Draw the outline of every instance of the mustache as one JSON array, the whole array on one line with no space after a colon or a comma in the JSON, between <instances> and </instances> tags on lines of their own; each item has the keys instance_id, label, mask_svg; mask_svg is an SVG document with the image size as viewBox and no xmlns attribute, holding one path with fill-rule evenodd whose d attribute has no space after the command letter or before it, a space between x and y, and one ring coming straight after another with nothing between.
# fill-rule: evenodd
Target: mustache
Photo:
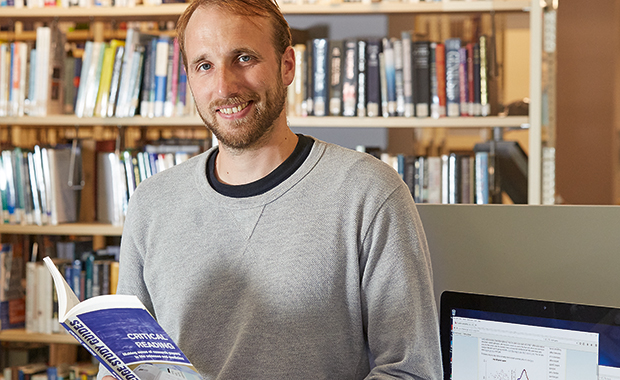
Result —
<instances>
[{"instance_id":1,"label":"mustache","mask_svg":"<svg viewBox=\"0 0 620 380\"><path fill-rule=\"evenodd\" d=\"M213 111L217 110L224 107L230 107L235 106L252 101L258 100L258 96L254 94L249 94L242 96L236 96L225 98L215 100L211 102L210 107Z\"/></svg>"}]
</instances>

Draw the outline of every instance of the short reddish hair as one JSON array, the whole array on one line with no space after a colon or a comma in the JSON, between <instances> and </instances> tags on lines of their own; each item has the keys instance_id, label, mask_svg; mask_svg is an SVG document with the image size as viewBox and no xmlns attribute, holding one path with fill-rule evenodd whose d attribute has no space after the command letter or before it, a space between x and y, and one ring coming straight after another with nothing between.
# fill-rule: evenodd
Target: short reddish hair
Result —
<instances>
[{"instance_id":1,"label":"short reddish hair","mask_svg":"<svg viewBox=\"0 0 620 380\"><path fill-rule=\"evenodd\" d=\"M179 18L176 24L177 37L186 70L187 70L187 58L185 48L185 31L191 17L196 10L201 7L216 7L236 15L267 17L271 19L273 27L273 32L272 41L279 58L283 55L287 48L292 45L292 38L290 28L280 9L275 0L193 0Z\"/></svg>"}]
</instances>

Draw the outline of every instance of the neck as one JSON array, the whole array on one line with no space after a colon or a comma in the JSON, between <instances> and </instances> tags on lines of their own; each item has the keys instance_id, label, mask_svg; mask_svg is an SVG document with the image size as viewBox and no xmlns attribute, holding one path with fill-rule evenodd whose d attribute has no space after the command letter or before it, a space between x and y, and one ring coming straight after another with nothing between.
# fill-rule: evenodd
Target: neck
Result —
<instances>
[{"instance_id":1,"label":"neck","mask_svg":"<svg viewBox=\"0 0 620 380\"><path fill-rule=\"evenodd\" d=\"M232 149L222 145L220 145L215 164L215 174L220 182L231 185L241 185L250 183L258 180L266 176L286 160L293 152L298 142L298 138L290 129L286 124L286 119L282 127L273 129L260 146L255 148L241 151Z\"/></svg>"}]
</instances>

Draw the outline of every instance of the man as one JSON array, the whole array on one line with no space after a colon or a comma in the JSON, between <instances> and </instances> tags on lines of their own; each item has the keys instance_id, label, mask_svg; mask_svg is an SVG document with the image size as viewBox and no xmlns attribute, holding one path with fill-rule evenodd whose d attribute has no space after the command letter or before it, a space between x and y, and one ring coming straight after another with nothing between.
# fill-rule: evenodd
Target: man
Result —
<instances>
[{"instance_id":1,"label":"man","mask_svg":"<svg viewBox=\"0 0 620 380\"><path fill-rule=\"evenodd\" d=\"M206 379L361 379L366 378L441 379L441 369L437 316L433 294L430 258L421 223L407 187L394 170L373 157L293 133L287 125L285 111L286 88L293 80L295 63L289 28L276 5L269 0L200 0L189 5L177 27L188 79L200 116L218 140L219 146L143 182L132 195L123 234L118 292L137 295Z\"/></svg>"}]
</instances>

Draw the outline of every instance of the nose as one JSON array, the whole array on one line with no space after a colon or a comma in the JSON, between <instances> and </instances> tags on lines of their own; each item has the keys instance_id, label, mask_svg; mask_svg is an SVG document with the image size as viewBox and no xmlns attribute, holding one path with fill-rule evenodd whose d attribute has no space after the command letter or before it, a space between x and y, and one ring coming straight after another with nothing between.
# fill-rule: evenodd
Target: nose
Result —
<instances>
[{"instance_id":1,"label":"nose","mask_svg":"<svg viewBox=\"0 0 620 380\"><path fill-rule=\"evenodd\" d=\"M219 96L223 98L227 98L236 95L238 91L238 77L234 71L229 67L223 67L221 65L218 71L217 82L217 92Z\"/></svg>"}]
</instances>

